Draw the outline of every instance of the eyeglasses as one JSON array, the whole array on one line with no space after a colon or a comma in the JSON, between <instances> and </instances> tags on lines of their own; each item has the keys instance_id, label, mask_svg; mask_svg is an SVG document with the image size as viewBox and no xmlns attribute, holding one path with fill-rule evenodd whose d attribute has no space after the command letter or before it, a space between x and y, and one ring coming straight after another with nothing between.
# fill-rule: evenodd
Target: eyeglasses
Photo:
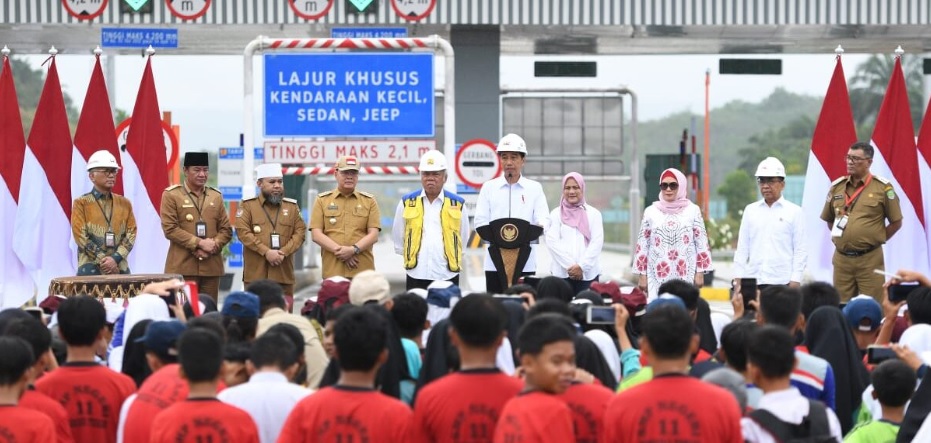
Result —
<instances>
[{"instance_id":1,"label":"eyeglasses","mask_svg":"<svg viewBox=\"0 0 931 443\"><path fill-rule=\"evenodd\" d=\"M783 179L779 177L757 177L757 183L760 184L771 184L781 182L783 181Z\"/></svg>"},{"instance_id":2,"label":"eyeglasses","mask_svg":"<svg viewBox=\"0 0 931 443\"><path fill-rule=\"evenodd\" d=\"M117 169L107 168L109 169L97 169L92 172L94 172L104 174L108 176L114 176L118 173Z\"/></svg>"},{"instance_id":3,"label":"eyeglasses","mask_svg":"<svg viewBox=\"0 0 931 443\"><path fill-rule=\"evenodd\" d=\"M680 185L676 182L670 182L668 183L664 182L659 185L661 190L671 190L676 191Z\"/></svg>"},{"instance_id":4,"label":"eyeglasses","mask_svg":"<svg viewBox=\"0 0 931 443\"><path fill-rule=\"evenodd\" d=\"M862 157L847 155L846 156L846 160L847 162L856 163L871 159L872 158L866 157L867 158Z\"/></svg>"}]
</instances>

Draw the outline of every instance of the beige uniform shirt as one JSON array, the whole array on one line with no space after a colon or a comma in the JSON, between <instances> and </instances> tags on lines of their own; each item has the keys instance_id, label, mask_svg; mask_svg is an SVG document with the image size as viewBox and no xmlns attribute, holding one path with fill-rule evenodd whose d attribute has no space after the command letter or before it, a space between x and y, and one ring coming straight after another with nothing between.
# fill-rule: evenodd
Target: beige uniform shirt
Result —
<instances>
[{"instance_id":1,"label":"beige uniform shirt","mask_svg":"<svg viewBox=\"0 0 931 443\"><path fill-rule=\"evenodd\" d=\"M841 237L831 237L838 251L862 251L877 247L886 242L886 219L891 223L899 221L903 218L898 198L890 181L874 175L868 184L864 179L853 183L848 176L839 179L832 183L821 216L822 220L832 224L846 214L848 218L847 224ZM847 207L847 199L855 194L864 183L865 186L851 206Z\"/></svg>"},{"instance_id":2,"label":"beige uniform shirt","mask_svg":"<svg viewBox=\"0 0 931 443\"><path fill-rule=\"evenodd\" d=\"M306 234L306 226L297 203L294 199L284 198L281 204L277 206L266 203L264 196L260 196L242 201L238 211L235 226L237 235L244 247L243 252L244 258L243 281L247 283L261 279L269 279L285 285L294 285L294 273L293 254L303 245ZM271 236L275 232L280 237L280 249L287 257L277 266L271 266L265 257L271 246Z\"/></svg>"},{"instance_id":3,"label":"beige uniform shirt","mask_svg":"<svg viewBox=\"0 0 931 443\"><path fill-rule=\"evenodd\" d=\"M215 241L220 250L231 240L232 230L221 192L208 186L199 194L188 190L185 184L170 186L163 192L160 211L162 229L170 244L165 264L165 273L180 274L190 276L220 276L224 274L224 259L220 251L200 261L194 254L200 238L196 236L196 225L201 219L205 223L206 237Z\"/></svg>"},{"instance_id":4,"label":"beige uniform shirt","mask_svg":"<svg viewBox=\"0 0 931 443\"><path fill-rule=\"evenodd\" d=\"M380 230L380 212L375 198L367 192L355 191L347 197L336 190L320 193L314 203L310 218L310 230L317 229L340 245L353 245L367 234L369 228L376 228ZM321 248L322 268L322 278L328 278L334 276L352 277L364 270L374 270L374 258L371 248L363 251L357 256L359 261L358 266L354 269L350 269L330 251Z\"/></svg>"}]
</instances>

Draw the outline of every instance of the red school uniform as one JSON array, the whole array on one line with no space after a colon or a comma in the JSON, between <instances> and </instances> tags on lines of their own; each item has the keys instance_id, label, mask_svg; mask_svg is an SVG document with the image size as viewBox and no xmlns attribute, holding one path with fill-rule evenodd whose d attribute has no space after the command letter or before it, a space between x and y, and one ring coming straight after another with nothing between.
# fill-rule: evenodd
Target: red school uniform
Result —
<instances>
[{"instance_id":1,"label":"red school uniform","mask_svg":"<svg viewBox=\"0 0 931 443\"><path fill-rule=\"evenodd\" d=\"M522 381L507 375L495 368L466 370L447 375L425 386L418 395L414 404L413 421L411 425L413 443L449 442L454 443L470 443L491 442L494 435L495 425L506 402L517 395L522 390Z\"/></svg>"},{"instance_id":2,"label":"red school uniform","mask_svg":"<svg viewBox=\"0 0 931 443\"><path fill-rule=\"evenodd\" d=\"M56 442L55 426L49 417L37 411L19 406L9 405L0 405L0 441L6 442L43 443L52 443Z\"/></svg>"},{"instance_id":3,"label":"red school uniform","mask_svg":"<svg viewBox=\"0 0 931 443\"><path fill-rule=\"evenodd\" d=\"M35 390L35 387L29 387L24 393L19 401L18 406L37 411L49 417L53 421L58 443L73 443L74 441L69 424L67 413L62 405L53 399Z\"/></svg>"},{"instance_id":4,"label":"red school uniform","mask_svg":"<svg viewBox=\"0 0 931 443\"><path fill-rule=\"evenodd\" d=\"M743 443L743 438L740 425L741 414L735 398L724 389L683 374L657 375L650 381L621 392L610 401L604 417L604 429L601 442L634 441L686 441L700 443Z\"/></svg>"},{"instance_id":5,"label":"red school uniform","mask_svg":"<svg viewBox=\"0 0 931 443\"><path fill-rule=\"evenodd\" d=\"M519 395L506 403L496 426L494 437L494 443L561 443L575 441L571 411L565 402L555 395L537 391L530 391Z\"/></svg>"},{"instance_id":6,"label":"red school uniform","mask_svg":"<svg viewBox=\"0 0 931 443\"><path fill-rule=\"evenodd\" d=\"M72 434L76 442L115 443L120 409L124 400L135 391L135 383L130 377L93 362L77 362L65 364L53 371L46 374L36 382L36 390L59 401L68 414Z\"/></svg>"},{"instance_id":7,"label":"red school uniform","mask_svg":"<svg viewBox=\"0 0 931 443\"><path fill-rule=\"evenodd\" d=\"M578 383L570 386L566 391L558 396L568 405L572 415L576 443L597 443L599 437L603 431L603 418L608 404L614 395L613 391L599 384L582 384Z\"/></svg>"},{"instance_id":8,"label":"red school uniform","mask_svg":"<svg viewBox=\"0 0 931 443\"><path fill-rule=\"evenodd\" d=\"M149 440L153 421L156 415L170 406L187 398L189 391L189 386L179 375L180 364L167 364L149 376L139 388L136 398L132 402L127 412L123 430L123 442L144 442Z\"/></svg>"},{"instance_id":9,"label":"red school uniform","mask_svg":"<svg viewBox=\"0 0 931 443\"><path fill-rule=\"evenodd\" d=\"M279 436L278 443L348 442L397 443L407 442L411 411L405 404L396 399L385 395L373 389L342 386L336 386L322 389L300 401L289 415Z\"/></svg>"},{"instance_id":10,"label":"red school uniform","mask_svg":"<svg viewBox=\"0 0 931 443\"><path fill-rule=\"evenodd\" d=\"M175 403L156 415L152 423L150 443L201 442L226 443L259 443L257 427L250 415L246 412L234 406L226 404L215 398L197 398Z\"/></svg>"}]
</instances>

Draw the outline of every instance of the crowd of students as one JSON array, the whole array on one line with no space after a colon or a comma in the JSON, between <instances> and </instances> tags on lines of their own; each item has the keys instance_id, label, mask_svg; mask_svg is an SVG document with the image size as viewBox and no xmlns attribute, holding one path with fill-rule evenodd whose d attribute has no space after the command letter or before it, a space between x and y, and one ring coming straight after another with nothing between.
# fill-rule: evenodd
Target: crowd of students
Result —
<instances>
[{"instance_id":1,"label":"crowd of students","mask_svg":"<svg viewBox=\"0 0 931 443\"><path fill-rule=\"evenodd\" d=\"M324 286L347 304L328 303L323 323L285 312L281 287L269 281L254 282L246 291L229 294L219 307L208 298L195 306L170 305L176 282L154 283L125 307L84 296L63 299L49 318L18 309L0 311L0 442L503 442L737 442L834 441L857 442L931 441L931 425L924 421L931 408L931 381L925 381L931 361L931 281L919 274L900 270L898 278L920 284L900 303L858 297L843 306L832 286L817 282L800 288L769 286L747 310L736 293L733 319L712 314L692 282L670 281L658 289L659 296L648 304L642 291L601 282L576 295L560 277L543 278L536 286L512 286L506 295L466 294L446 281L391 297L385 277L369 270L350 281L328 280ZM585 312L597 305L611 305L614 324L590 324ZM895 358L876 362L876 345L886 346Z\"/></svg>"}]
</instances>

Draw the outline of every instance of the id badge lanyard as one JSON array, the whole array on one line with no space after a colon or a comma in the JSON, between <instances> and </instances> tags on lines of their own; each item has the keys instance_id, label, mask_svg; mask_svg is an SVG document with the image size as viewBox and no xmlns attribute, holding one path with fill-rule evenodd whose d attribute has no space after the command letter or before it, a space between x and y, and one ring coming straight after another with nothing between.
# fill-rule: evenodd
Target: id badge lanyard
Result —
<instances>
[{"instance_id":1,"label":"id badge lanyard","mask_svg":"<svg viewBox=\"0 0 931 443\"><path fill-rule=\"evenodd\" d=\"M198 204L198 200L194 198L185 186L184 190L187 195L191 200L197 212L198 216L198 220L195 224L195 233L196 237L203 239L207 239L207 230L206 224L202 217L202 206ZM204 193L206 196L206 188Z\"/></svg>"},{"instance_id":2,"label":"id badge lanyard","mask_svg":"<svg viewBox=\"0 0 931 443\"><path fill-rule=\"evenodd\" d=\"M270 235L270 248L276 250L281 249L280 239L280 235L278 234L276 229L277 225L277 221L281 211L280 206L279 206L274 220L272 220L270 216L263 203L262 207L267 219L272 226L272 232Z\"/></svg>"},{"instance_id":3,"label":"id badge lanyard","mask_svg":"<svg viewBox=\"0 0 931 443\"><path fill-rule=\"evenodd\" d=\"M115 203L116 202L111 199L109 215L104 209L104 206L100 203L100 199L95 197L95 202L96 202L102 214L105 219L107 226L107 231L105 234L105 242L104 246L107 248L116 248L115 234L112 229L111 221Z\"/></svg>"}]
</instances>

